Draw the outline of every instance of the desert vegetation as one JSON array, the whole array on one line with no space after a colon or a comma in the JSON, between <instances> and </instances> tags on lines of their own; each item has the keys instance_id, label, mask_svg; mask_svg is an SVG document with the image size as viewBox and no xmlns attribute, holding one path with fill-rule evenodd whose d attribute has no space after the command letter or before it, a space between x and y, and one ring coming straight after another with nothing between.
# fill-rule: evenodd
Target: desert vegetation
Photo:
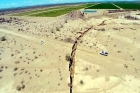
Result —
<instances>
[{"instance_id":1,"label":"desert vegetation","mask_svg":"<svg viewBox=\"0 0 140 93\"><path fill-rule=\"evenodd\" d=\"M66 61L69 61L70 59L70 54L68 52L65 57Z\"/></svg>"},{"instance_id":2,"label":"desert vegetation","mask_svg":"<svg viewBox=\"0 0 140 93\"><path fill-rule=\"evenodd\" d=\"M90 92L92 91L101 92L100 88L101 89L110 89L105 92L122 92L122 87L126 91L131 91L135 93L135 91L139 91L139 85L133 82L139 82L139 72L140 74L139 65L139 41L140 30L139 25L140 23L133 18L129 17L132 20L126 20L125 16L129 15L133 17L139 12L137 11L131 11L133 15L126 10L115 10L123 12L111 13L104 16L102 13L107 10L100 10L96 16L81 13L82 9L78 10L76 9L83 8L85 4L84 5L76 6L70 9L61 7L61 9L56 7L52 8L52 10L44 8L39 10L22 12L21 15L14 17L9 15L0 17L0 32L1 36L4 36L4 39L0 40L1 43L0 48L0 82L4 85L0 86L0 87L5 89L0 91L13 93L18 92L36 92L40 93L45 92L69 92L69 89L73 86L74 92L76 91L80 93L85 92ZM109 52L108 56L101 56L99 52L102 50ZM41 46L40 42L41 40L45 42ZM27 13L27 17L19 17L26 15ZM91 6L95 4L90 4L87 6ZM34 15L38 17L29 17ZM47 17L46 16L55 16L53 17ZM88 30L90 26L92 29ZM138 14L136 18L139 18ZM9 84L8 86L3 84ZM44 16L44 18L40 16ZM113 90L109 88L113 88ZM131 83L133 86L132 88Z\"/></svg>"},{"instance_id":3,"label":"desert vegetation","mask_svg":"<svg viewBox=\"0 0 140 93\"><path fill-rule=\"evenodd\" d=\"M128 15L129 16L125 16L126 19L135 20L139 20L139 18Z\"/></svg>"},{"instance_id":4,"label":"desert vegetation","mask_svg":"<svg viewBox=\"0 0 140 93\"><path fill-rule=\"evenodd\" d=\"M6 41L6 37L4 36L2 36L1 39L1 41Z\"/></svg>"}]
</instances>

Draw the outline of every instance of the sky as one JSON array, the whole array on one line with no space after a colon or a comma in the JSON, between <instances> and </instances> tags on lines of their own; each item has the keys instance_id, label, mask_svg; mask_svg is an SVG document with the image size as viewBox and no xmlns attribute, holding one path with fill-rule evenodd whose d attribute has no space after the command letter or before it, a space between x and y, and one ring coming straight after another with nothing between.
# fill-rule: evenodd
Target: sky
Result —
<instances>
[{"instance_id":1,"label":"sky","mask_svg":"<svg viewBox=\"0 0 140 93\"><path fill-rule=\"evenodd\" d=\"M0 9L7 8L19 7L28 6L37 5L46 4L50 4L63 3L67 3L78 2L82 2L95 1L95 0L6 0L0 0ZM96 1L98 2L99 1L139 1L137 0L96 0Z\"/></svg>"}]
</instances>

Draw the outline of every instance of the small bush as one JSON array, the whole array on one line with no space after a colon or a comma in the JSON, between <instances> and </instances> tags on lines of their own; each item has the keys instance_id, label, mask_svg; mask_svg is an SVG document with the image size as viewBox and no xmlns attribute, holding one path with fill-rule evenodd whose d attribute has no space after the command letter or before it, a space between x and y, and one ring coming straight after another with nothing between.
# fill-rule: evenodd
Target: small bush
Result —
<instances>
[{"instance_id":1,"label":"small bush","mask_svg":"<svg viewBox=\"0 0 140 93\"><path fill-rule=\"evenodd\" d=\"M1 41L6 41L6 37L4 36L2 36L1 39Z\"/></svg>"},{"instance_id":2,"label":"small bush","mask_svg":"<svg viewBox=\"0 0 140 93\"><path fill-rule=\"evenodd\" d=\"M14 54L11 54L11 56L14 56Z\"/></svg>"},{"instance_id":3,"label":"small bush","mask_svg":"<svg viewBox=\"0 0 140 93\"><path fill-rule=\"evenodd\" d=\"M19 86L17 86L17 90L20 91L21 89L21 87Z\"/></svg>"},{"instance_id":4,"label":"small bush","mask_svg":"<svg viewBox=\"0 0 140 93\"><path fill-rule=\"evenodd\" d=\"M21 81L21 84L25 83L23 82L25 81Z\"/></svg>"},{"instance_id":5,"label":"small bush","mask_svg":"<svg viewBox=\"0 0 140 93\"><path fill-rule=\"evenodd\" d=\"M18 70L17 66L16 68L15 66L14 71Z\"/></svg>"},{"instance_id":6,"label":"small bush","mask_svg":"<svg viewBox=\"0 0 140 93\"><path fill-rule=\"evenodd\" d=\"M0 72L4 71L0 69Z\"/></svg>"},{"instance_id":7,"label":"small bush","mask_svg":"<svg viewBox=\"0 0 140 93\"><path fill-rule=\"evenodd\" d=\"M68 52L65 57L67 62L68 61L70 60L70 54Z\"/></svg>"},{"instance_id":8,"label":"small bush","mask_svg":"<svg viewBox=\"0 0 140 93\"><path fill-rule=\"evenodd\" d=\"M50 33L55 33L54 29L49 30L52 32Z\"/></svg>"},{"instance_id":9,"label":"small bush","mask_svg":"<svg viewBox=\"0 0 140 93\"><path fill-rule=\"evenodd\" d=\"M66 42L74 43L74 40L70 38L66 38L65 41Z\"/></svg>"},{"instance_id":10,"label":"small bush","mask_svg":"<svg viewBox=\"0 0 140 93\"><path fill-rule=\"evenodd\" d=\"M127 68L128 68L128 65L124 64L124 67Z\"/></svg>"},{"instance_id":11,"label":"small bush","mask_svg":"<svg viewBox=\"0 0 140 93\"><path fill-rule=\"evenodd\" d=\"M61 23L60 27L63 28L64 27Z\"/></svg>"},{"instance_id":12,"label":"small bush","mask_svg":"<svg viewBox=\"0 0 140 93\"><path fill-rule=\"evenodd\" d=\"M16 74L18 73L14 73L14 76L18 75Z\"/></svg>"},{"instance_id":13,"label":"small bush","mask_svg":"<svg viewBox=\"0 0 140 93\"><path fill-rule=\"evenodd\" d=\"M60 31L60 28L58 27L56 27L56 31Z\"/></svg>"},{"instance_id":14,"label":"small bush","mask_svg":"<svg viewBox=\"0 0 140 93\"><path fill-rule=\"evenodd\" d=\"M25 87L24 83L21 87L23 90Z\"/></svg>"},{"instance_id":15,"label":"small bush","mask_svg":"<svg viewBox=\"0 0 140 93\"><path fill-rule=\"evenodd\" d=\"M65 23L67 23L67 20L65 20Z\"/></svg>"},{"instance_id":16,"label":"small bush","mask_svg":"<svg viewBox=\"0 0 140 93\"><path fill-rule=\"evenodd\" d=\"M88 71L89 70L88 67L85 67L85 70Z\"/></svg>"},{"instance_id":17,"label":"small bush","mask_svg":"<svg viewBox=\"0 0 140 93\"><path fill-rule=\"evenodd\" d=\"M80 84L83 85L84 84L83 80L80 80Z\"/></svg>"}]
</instances>

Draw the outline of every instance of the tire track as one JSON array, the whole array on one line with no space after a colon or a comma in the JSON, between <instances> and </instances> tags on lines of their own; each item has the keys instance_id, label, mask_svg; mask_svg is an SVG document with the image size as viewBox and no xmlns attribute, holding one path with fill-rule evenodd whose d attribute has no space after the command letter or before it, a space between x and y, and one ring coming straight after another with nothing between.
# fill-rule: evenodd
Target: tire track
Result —
<instances>
[{"instance_id":1,"label":"tire track","mask_svg":"<svg viewBox=\"0 0 140 93\"><path fill-rule=\"evenodd\" d=\"M87 32L93 28L93 26L92 26L89 28L80 35L74 43L72 47L72 50L69 64L70 78L70 93L72 93L73 83L74 79L75 65L75 56L78 42Z\"/></svg>"}]
</instances>

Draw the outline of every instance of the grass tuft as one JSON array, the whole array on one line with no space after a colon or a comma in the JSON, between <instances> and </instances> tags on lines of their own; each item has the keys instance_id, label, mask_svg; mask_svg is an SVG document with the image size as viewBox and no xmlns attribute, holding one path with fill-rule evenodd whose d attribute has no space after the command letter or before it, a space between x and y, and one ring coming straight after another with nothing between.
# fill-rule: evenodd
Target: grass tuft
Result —
<instances>
[{"instance_id":1,"label":"grass tuft","mask_svg":"<svg viewBox=\"0 0 140 93\"><path fill-rule=\"evenodd\" d=\"M80 84L83 85L84 84L83 80L80 80Z\"/></svg>"},{"instance_id":2,"label":"grass tuft","mask_svg":"<svg viewBox=\"0 0 140 93\"><path fill-rule=\"evenodd\" d=\"M68 52L65 57L66 61L69 61L70 59L70 54Z\"/></svg>"},{"instance_id":3,"label":"grass tuft","mask_svg":"<svg viewBox=\"0 0 140 93\"><path fill-rule=\"evenodd\" d=\"M1 41L6 41L6 37L4 36L2 36L1 39Z\"/></svg>"}]
</instances>

